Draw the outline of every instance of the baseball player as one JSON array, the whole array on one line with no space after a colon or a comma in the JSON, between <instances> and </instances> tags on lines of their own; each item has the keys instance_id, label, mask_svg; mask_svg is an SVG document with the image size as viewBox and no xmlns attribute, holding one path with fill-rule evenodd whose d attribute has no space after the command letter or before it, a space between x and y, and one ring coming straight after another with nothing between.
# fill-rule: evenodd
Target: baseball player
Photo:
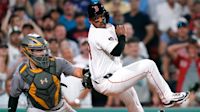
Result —
<instances>
[{"instance_id":1,"label":"baseball player","mask_svg":"<svg viewBox=\"0 0 200 112\"><path fill-rule=\"evenodd\" d=\"M27 97L28 101L28 107L27 111L30 112L43 112L47 111L54 112L75 112L63 99L61 94L60 75L63 73L67 76L71 74L76 77L80 77L79 78L83 77L83 74L88 73L88 70L79 68L72 67L71 63L70 63L62 58L58 58L50 57L46 40L42 37L36 34L30 34L23 38L22 43L22 50L24 54L28 59L28 61L21 64L16 71L16 72L13 77L12 82L11 89L8 106L9 112L15 112L17 107L18 99L21 93L24 92Z\"/></svg>"},{"instance_id":2,"label":"baseball player","mask_svg":"<svg viewBox=\"0 0 200 112\"><path fill-rule=\"evenodd\" d=\"M173 106L174 104L181 103L187 99L190 93L188 92L173 93L159 72L157 67L153 60L145 59L131 64L127 66L123 67L120 61L120 56L123 51L125 43L125 30L124 26L120 25L115 28L113 25L108 23L109 15L102 5L98 2L99 3L90 4L88 7L88 13L91 24L89 31L88 39L90 48L90 56L89 65L93 87L99 92L106 95L118 95L120 99L124 102L129 112L142 112L144 111L138 99L136 92L132 86L139 80L145 78L149 81L149 83L153 85L158 93L163 104L167 107Z\"/></svg>"}]
</instances>

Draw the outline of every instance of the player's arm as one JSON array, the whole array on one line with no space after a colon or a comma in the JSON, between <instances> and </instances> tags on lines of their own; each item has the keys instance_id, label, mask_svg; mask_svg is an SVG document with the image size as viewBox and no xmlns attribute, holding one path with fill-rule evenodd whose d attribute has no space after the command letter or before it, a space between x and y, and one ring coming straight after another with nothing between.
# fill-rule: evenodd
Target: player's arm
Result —
<instances>
[{"instance_id":1,"label":"player's arm","mask_svg":"<svg viewBox=\"0 0 200 112\"><path fill-rule=\"evenodd\" d=\"M11 84L11 90L9 95L8 108L8 112L15 112L17 108L18 102L19 97L22 92L22 89L21 89L23 86L22 82L24 81L21 79L19 72L18 74L18 68L13 76Z\"/></svg>"},{"instance_id":2,"label":"player's arm","mask_svg":"<svg viewBox=\"0 0 200 112\"><path fill-rule=\"evenodd\" d=\"M119 37L118 35L118 43L115 47L111 52L110 54L114 56L120 56L124 49L125 45L125 36L124 35L120 35Z\"/></svg>"},{"instance_id":3,"label":"player's arm","mask_svg":"<svg viewBox=\"0 0 200 112\"><path fill-rule=\"evenodd\" d=\"M88 70L90 69L79 68L75 68L73 74L73 76L80 78L83 78L84 74L90 71Z\"/></svg>"},{"instance_id":4,"label":"player's arm","mask_svg":"<svg viewBox=\"0 0 200 112\"><path fill-rule=\"evenodd\" d=\"M79 78L83 78L84 74L90 71L88 70L90 69L87 69L75 67L68 61L62 58L57 58L57 69L61 71L63 73L64 73L65 76L71 75Z\"/></svg>"},{"instance_id":5,"label":"player's arm","mask_svg":"<svg viewBox=\"0 0 200 112\"><path fill-rule=\"evenodd\" d=\"M177 51L180 49L188 46L188 43L179 43L181 44L176 44L169 46L167 50L170 56L174 59L176 59L178 56Z\"/></svg>"},{"instance_id":6,"label":"player's arm","mask_svg":"<svg viewBox=\"0 0 200 112\"><path fill-rule=\"evenodd\" d=\"M16 112L17 107L18 103L18 101L19 97L15 97L9 96L8 108L8 112Z\"/></svg>"},{"instance_id":7,"label":"player's arm","mask_svg":"<svg viewBox=\"0 0 200 112\"><path fill-rule=\"evenodd\" d=\"M111 55L116 56L120 56L124 49L125 45L125 29L123 25L120 25L116 27L116 32L118 36L118 43L110 53Z\"/></svg>"}]
</instances>

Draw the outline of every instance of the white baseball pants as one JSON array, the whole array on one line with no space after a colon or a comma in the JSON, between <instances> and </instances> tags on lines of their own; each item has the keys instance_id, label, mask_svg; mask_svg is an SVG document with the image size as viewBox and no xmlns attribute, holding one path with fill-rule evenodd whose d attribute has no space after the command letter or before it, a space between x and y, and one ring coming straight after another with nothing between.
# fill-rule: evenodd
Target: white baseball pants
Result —
<instances>
[{"instance_id":1,"label":"white baseball pants","mask_svg":"<svg viewBox=\"0 0 200 112\"><path fill-rule=\"evenodd\" d=\"M60 103L55 107L54 106L53 110L55 109L55 111L53 111L49 110L51 111L46 111L33 107L28 107L27 112L77 112L63 99L61 99ZM61 107L59 106L62 105ZM56 109L59 108L58 110Z\"/></svg>"},{"instance_id":2,"label":"white baseball pants","mask_svg":"<svg viewBox=\"0 0 200 112\"><path fill-rule=\"evenodd\" d=\"M148 59L144 59L144 60L139 61L131 64L120 69L113 73L113 75L109 78L107 79L103 78L92 82L94 87L97 91L106 95L119 95L121 99L125 104L127 107L129 112L143 112L144 110L142 108L141 104L140 104L136 93L133 87L134 84L139 80L145 78L149 81L149 83L155 87L157 92L159 95L162 102L167 102L171 97L172 93L168 85L159 72L159 71L154 61Z\"/></svg>"}]
</instances>

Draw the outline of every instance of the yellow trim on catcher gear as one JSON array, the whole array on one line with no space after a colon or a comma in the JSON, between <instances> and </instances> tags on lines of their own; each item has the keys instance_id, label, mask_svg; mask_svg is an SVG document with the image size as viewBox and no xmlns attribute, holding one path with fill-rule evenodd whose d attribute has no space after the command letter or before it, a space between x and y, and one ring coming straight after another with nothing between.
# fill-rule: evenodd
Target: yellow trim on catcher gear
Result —
<instances>
[{"instance_id":1,"label":"yellow trim on catcher gear","mask_svg":"<svg viewBox=\"0 0 200 112\"><path fill-rule=\"evenodd\" d=\"M60 86L60 80L54 75L52 75L53 79L54 82L57 88L56 92L55 93L54 97L55 105L54 103L55 106L58 105L59 101L58 103L59 99L57 98L59 98Z\"/></svg>"},{"instance_id":2,"label":"yellow trim on catcher gear","mask_svg":"<svg viewBox=\"0 0 200 112\"><path fill-rule=\"evenodd\" d=\"M37 89L35 85L34 84L33 82L30 86L29 93L34 99L34 100L40 104L40 105L46 109L50 109L49 108L45 101L40 98L36 96L36 89Z\"/></svg>"},{"instance_id":3,"label":"yellow trim on catcher gear","mask_svg":"<svg viewBox=\"0 0 200 112\"><path fill-rule=\"evenodd\" d=\"M21 74L26 70L27 66L26 63L20 70L20 74Z\"/></svg>"},{"instance_id":4,"label":"yellow trim on catcher gear","mask_svg":"<svg viewBox=\"0 0 200 112\"><path fill-rule=\"evenodd\" d=\"M53 57L48 58L52 61L55 61L55 58Z\"/></svg>"},{"instance_id":5,"label":"yellow trim on catcher gear","mask_svg":"<svg viewBox=\"0 0 200 112\"><path fill-rule=\"evenodd\" d=\"M43 72L43 69L39 68L35 68L37 69L30 69L31 72L35 73L39 73Z\"/></svg>"},{"instance_id":6,"label":"yellow trim on catcher gear","mask_svg":"<svg viewBox=\"0 0 200 112\"><path fill-rule=\"evenodd\" d=\"M36 47L41 46L43 45L43 44L37 40L33 38L29 38L32 40L37 43L33 44L28 44L28 46L38 46Z\"/></svg>"},{"instance_id":7,"label":"yellow trim on catcher gear","mask_svg":"<svg viewBox=\"0 0 200 112\"><path fill-rule=\"evenodd\" d=\"M32 62L36 65L37 63L24 52L26 51L25 48L23 48L23 54Z\"/></svg>"}]
</instances>

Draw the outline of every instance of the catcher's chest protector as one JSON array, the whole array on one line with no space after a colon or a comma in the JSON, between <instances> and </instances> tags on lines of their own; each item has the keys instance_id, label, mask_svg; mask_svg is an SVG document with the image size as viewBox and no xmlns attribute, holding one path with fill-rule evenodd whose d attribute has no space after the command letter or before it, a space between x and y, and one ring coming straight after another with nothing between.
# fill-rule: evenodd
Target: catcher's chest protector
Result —
<instances>
[{"instance_id":1,"label":"catcher's chest protector","mask_svg":"<svg viewBox=\"0 0 200 112\"><path fill-rule=\"evenodd\" d=\"M24 81L30 85L29 89L26 93L31 102L34 107L45 110L48 110L56 106L59 102L61 98L61 94L60 89L61 91L60 84L60 79L55 75L56 73L56 66L55 59L51 59L49 68L44 70L39 68L40 69L37 69L31 70L28 66L27 64L23 64L20 68L20 73Z\"/></svg>"}]
</instances>

